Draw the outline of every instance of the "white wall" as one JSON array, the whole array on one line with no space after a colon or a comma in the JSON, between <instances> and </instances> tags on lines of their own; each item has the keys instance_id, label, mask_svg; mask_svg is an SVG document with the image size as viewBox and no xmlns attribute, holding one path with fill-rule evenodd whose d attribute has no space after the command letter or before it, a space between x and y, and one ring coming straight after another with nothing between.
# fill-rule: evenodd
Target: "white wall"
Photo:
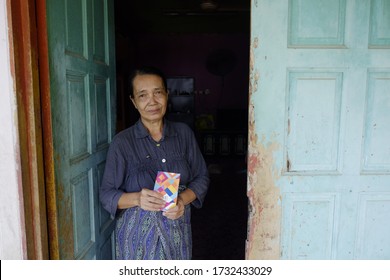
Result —
<instances>
[{"instance_id":1,"label":"white wall","mask_svg":"<svg viewBox=\"0 0 390 280\"><path fill-rule=\"evenodd\" d=\"M8 31L6 0L0 0L0 99L0 259L26 259L26 246L24 230L23 201L21 186L21 177L18 128L16 96L15 95L13 81L11 74Z\"/></svg>"}]
</instances>

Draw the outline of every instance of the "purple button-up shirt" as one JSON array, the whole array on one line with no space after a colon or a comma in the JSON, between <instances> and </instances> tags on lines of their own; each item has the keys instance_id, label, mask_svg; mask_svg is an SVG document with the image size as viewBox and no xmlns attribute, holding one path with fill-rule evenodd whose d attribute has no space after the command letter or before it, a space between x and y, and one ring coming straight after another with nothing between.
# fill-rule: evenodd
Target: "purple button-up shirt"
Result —
<instances>
[{"instance_id":1,"label":"purple button-up shirt","mask_svg":"<svg viewBox=\"0 0 390 280\"><path fill-rule=\"evenodd\" d=\"M180 185L184 185L196 194L196 200L191 203L196 207L201 207L208 189L209 181L207 167L192 131L186 124L173 122L164 119L163 137L159 142L154 141L140 120L135 125L117 134L114 138L110 146L107 156L105 168L99 195L103 206L111 215L111 217L115 217L120 196L124 193L139 192L144 188L153 189L157 173L159 171L173 172L181 174Z\"/></svg>"}]
</instances>

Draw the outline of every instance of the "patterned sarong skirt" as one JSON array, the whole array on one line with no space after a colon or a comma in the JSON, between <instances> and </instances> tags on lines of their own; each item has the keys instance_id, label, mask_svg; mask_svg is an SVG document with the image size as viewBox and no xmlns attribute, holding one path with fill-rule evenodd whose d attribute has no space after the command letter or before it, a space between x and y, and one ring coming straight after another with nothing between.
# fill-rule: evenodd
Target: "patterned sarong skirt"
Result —
<instances>
[{"instance_id":1,"label":"patterned sarong skirt","mask_svg":"<svg viewBox=\"0 0 390 280\"><path fill-rule=\"evenodd\" d=\"M187 260L191 259L192 251L191 218L191 206L187 205L183 216L176 220L169 219L163 216L161 211L158 212L146 211L138 207L130 208L123 211L117 220L115 233L116 241L116 259L127 260Z\"/></svg>"}]
</instances>

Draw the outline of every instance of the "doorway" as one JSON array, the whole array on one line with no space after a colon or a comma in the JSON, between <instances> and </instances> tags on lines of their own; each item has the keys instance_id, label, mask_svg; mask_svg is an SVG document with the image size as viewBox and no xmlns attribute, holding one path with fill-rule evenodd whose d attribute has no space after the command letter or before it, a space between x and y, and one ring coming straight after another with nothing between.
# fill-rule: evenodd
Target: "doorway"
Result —
<instances>
[{"instance_id":1,"label":"doorway","mask_svg":"<svg viewBox=\"0 0 390 280\"><path fill-rule=\"evenodd\" d=\"M170 105L168 116L176 120L187 122L193 129L209 169L211 181L209 191L203 207L192 211L193 238L193 259L244 259L247 230L248 204L246 193L247 178L246 159L248 126L249 38L249 19L250 1L201 1L197 0L181 1L137 1L115 0L116 55L117 75L117 133L138 121L138 114L128 100L128 84L127 76L134 66L153 65L162 69L168 78L177 79L189 79L193 81L192 91L171 90Z\"/></svg>"}]
</instances>

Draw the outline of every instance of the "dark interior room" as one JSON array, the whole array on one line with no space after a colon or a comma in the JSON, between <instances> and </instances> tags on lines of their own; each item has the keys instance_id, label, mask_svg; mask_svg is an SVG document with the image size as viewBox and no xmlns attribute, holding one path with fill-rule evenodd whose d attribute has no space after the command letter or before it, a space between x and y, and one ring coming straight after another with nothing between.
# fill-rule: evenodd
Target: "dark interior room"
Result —
<instances>
[{"instance_id":1,"label":"dark interior room","mask_svg":"<svg viewBox=\"0 0 390 280\"><path fill-rule=\"evenodd\" d=\"M209 169L210 177L210 188L202 209L192 209L193 259L213 259L217 260L230 259L245 259L245 244L247 233L248 203L246 192L247 179L246 162L248 123L248 103L250 24L250 0L140 0L136 1L122 0L115 0L116 57L117 79L117 133L138 121L138 113L133 107L128 97L128 75L132 68L143 65L152 65L161 69L168 79L169 98L168 111L166 117L171 120L185 122L193 129Z\"/></svg>"}]
</instances>

